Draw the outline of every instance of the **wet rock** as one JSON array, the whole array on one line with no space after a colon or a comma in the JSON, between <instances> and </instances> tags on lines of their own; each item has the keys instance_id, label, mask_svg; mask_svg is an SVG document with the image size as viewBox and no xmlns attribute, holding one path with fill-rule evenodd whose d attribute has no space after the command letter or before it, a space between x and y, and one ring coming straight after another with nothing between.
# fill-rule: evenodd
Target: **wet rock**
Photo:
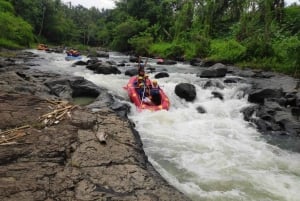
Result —
<instances>
[{"instance_id":1,"label":"wet rock","mask_svg":"<svg viewBox=\"0 0 300 201\"><path fill-rule=\"evenodd\" d=\"M134 76L138 74L138 69L136 68L131 68L133 69L129 69L125 71L125 75L129 76L131 76L129 77Z\"/></svg>"},{"instance_id":2,"label":"wet rock","mask_svg":"<svg viewBox=\"0 0 300 201\"><path fill-rule=\"evenodd\" d=\"M220 98L218 99L223 100L224 99L223 94L219 92L214 91L210 93L212 94L214 98Z\"/></svg>"},{"instance_id":3,"label":"wet rock","mask_svg":"<svg viewBox=\"0 0 300 201\"><path fill-rule=\"evenodd\" d=\"M244 82L244 80L238 77L233 77L229 78L226 78L223 82L227 84L235 83Z\"/></svg>"},{"instance_id":4,"label":"wet rock","mask_svg":"<svg viewBox=\"0 0 300 201\"><path fill-rule=\"evenodd\" d=\"M139 58L135 56L130 56L129 59L130 62L138 63L139 62L144 63L141 61L139 61Z\"/></svg>"},{"instance_id":5,"label":"wet rock","mask_svg":"<svg viewBox=\"0 0 300 201\"><path fill-rule=\"evenodd\" d=\"M282 95L282 90L280 89L276 89L267 88L263 89L253 90L254 91L250 92L248 99L249 102L263 104L265 99L270 98L280 98Z\"/></svg>"},{"instance_id":6,"label":"wet rock","mask_svg":"<svg viewBox=\"0 0 300 201\"><path fill-rule=\"evenodd\" d=\"M252 106L244 108L240 111L242 112L244 116L244 120L249 121L252 119L252 116L256 110L257 110L258 106Z\"/></svg>"},{"instance_id":7,"label":"wet rock","mask_svg":"<svg viewBox=\"0 0 300 201\"><path fill-rule=\"evenodd\" d=\"M56 78L46 81L45 84L50 90L50 93L53 94L58 97L68 100L72 100L73 97L81 97L85 96L92 97L97 97L100 93L101 89L90 81L88 81L82 77L62 77L64 78L60 78L56 79Z\"/></svg>"},{"instance_id":8,"label":"wet rock","mask_svg":"<svg viewBox=\"0 0 300 201\"><path fill-rule=\"evenodd\" d=\"M216 64L216 62L207 60L202 60L200 64L201 67L210 67Z\"/></svg>"},{"instance_id":9,"label":"wet rock","mask_svg":"<svg viewBox=\"0 0 300 201\"><path fill-rule=\"evenodd\" d=\"M190 60L190 65L195 66L201 66L202 60L199 58L195 58Z\"/></svg>"},{"instance_id":10,"label":"wet rock","mask_svg":"<svg viewBox=\"0 0 300 201\"><path fill-rule=\"evenodd\" d=\"M87 65L91 66L87 69L94 70L93 66L92 65L97 63L100 62L100 63L103 62L96 57L90 57L89 61L88 59L87 61Z\"/></svg>"},{"instance_id":11,"label":"wet rock","mask_svg":"<svg viewBox=\"0 0 300 201\"><path fill-rule=\"evenodd\" d=\"M213 78L224 77L226 75L227 71L227 69L225 65L218 63L214 65L213 66L208 68L209 69L204 70L199 74L196 76L203 78Z\"/></svg>"},{"instance_id":12,"label":"wet rock","mask_svg":"<svg viewBox=\"0 0 300 201\"><path fill-rule=\"evenodd\" d=\"M87 68L94 71L94 73L101 74L121 74L121 71L117 70L119 69L106 62L97 62L99 63L91 64L87 65Z\"/></svg>"},{"instance_id":13,"label":"wet rock","mask_svg":"<svg viewBox=\"0 0 300 201\"><path fill-rule=\"evenodd\" d=\"M181 98L185 99L186 101L190 101L190 102L194 100L196 97L196 89L194 85L187 83L181 83L177 85L176 84L175 90L175 94Z\"/></svg>"},{"instance_id":14,"label":"wet rock","mask_svg":"<svg viewBox=\"0 0 300 201\"><path fill-rule=\"evenodd\" d=\"M154 75L156 76L153 76L157 79L167 77L169 77L169 74L166 72L160 72Z\"/></svg>"},{"instance_id":15,"label":"wet rock","mask_svg":"<svg viewBox=\"0 0 300 201\"><path fill-rule=\"evenodd\" d=\"M203 87L205 89L209 88L214 87L221 89L224 89L225 87L221 82L220 80L209 80L207 81L206 81Z\"/></svg>"},{"instance_id":16,"label":"wet rock","mask_svg":"<svg viewBox=\"0 0 300 201\"><path fill-rule=\"evenodd\" d=\"M164 59L164 60L157 61L157 64L162 65L173 65L177 64L177 62L173 60L168 60Z\"/></svg>"},{"instance_id":17,"label":"wet rock","mask_svg":"<svg viewBox=\"0 0 300 201\"><path fill-rule=\"evenodd\" d=\"M146 68L147 71L151 73L155 72L157 70L155 69L157 68L153 67L150 66Z\"/></svg>"},{"instance_id":18,"label":"wet rock","mask_svg":"<svg viewBox=\"0 0 300 201\"><path fill-rule=\"evenodd\" d=\"M73 66L71 67L74 67L78 65L81 66L87 65L88 63L84 61L77 61L71 65Z\"/></svg>"},{"instance_id":19,"label":"wet rock","mask_svg":"<svg viewBox=\"0 0 300 201\"><path fill-rule=\"evenodd\" d=\"M202 113L200 114L206 113L206 111L202 106L198 106L196 109L199 113Z\"/></svg>"}]
</instances>

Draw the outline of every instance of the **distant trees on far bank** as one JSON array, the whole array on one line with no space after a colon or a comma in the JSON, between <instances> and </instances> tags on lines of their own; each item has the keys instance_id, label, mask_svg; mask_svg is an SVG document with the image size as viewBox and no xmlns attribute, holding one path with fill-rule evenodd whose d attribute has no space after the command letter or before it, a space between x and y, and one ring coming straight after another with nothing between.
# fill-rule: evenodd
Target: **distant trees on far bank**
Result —
<instances>
[{"instance_id":1,"label":"distant trees on far bank","mask_svg":"<svg viewBox=\"0 0 300 201\"><path fill-rule=\"evenodd\" d=\"M0 0L0 42L24 46L32 42L47 42L55 44L90 46L103 46L117 51L132 52L141 55L186 59L200 57L209 60L233 63L243 66L248 66L297 74L297 68L300 64L299 58L300 52L300 6L295 4L286 8L284 0L226 0L222 1L210 0L120 0L116 2L116 8L109 10L99 10L95 8L88 9L78 5L65 4L60 0Z\"/></svg>"}]
</instances>

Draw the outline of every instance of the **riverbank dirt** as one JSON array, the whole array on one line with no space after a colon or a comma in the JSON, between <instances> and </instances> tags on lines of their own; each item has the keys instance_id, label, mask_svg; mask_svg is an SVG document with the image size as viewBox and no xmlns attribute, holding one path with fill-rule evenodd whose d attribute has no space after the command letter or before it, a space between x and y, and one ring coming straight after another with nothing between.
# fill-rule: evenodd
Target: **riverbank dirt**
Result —
<instances>
[{"instance_id":1,"label":"riverbank dirt","mask_svg":"<svg viewBox=\"0 0 300 201\"><path fill-rule=\"evenodd\" d=\"M73 107L65 112L60 121L51 125L45 123L41 117L58 109L48 100L55 100L49 89L43 83L46 79L41 72L35 74L31 72L29 77L26 71L30 69L21 61L35 57L21 52L15 59L0 58L0 127L1 131L0 142L0 200L12 201L16 200L20 201L45 200L126 200L130 201L137 200L167 200L190 200L165 181L148 161L142 148L142 144L138 134L133 128L132 123L125 118L120 117L108 107L103 106L95 112L80 106ZM105 138L103 142L99 142L99 135ZM22 126L28 126L23 128L12 131L11 130Z\"/></svg>"}]
</instances>

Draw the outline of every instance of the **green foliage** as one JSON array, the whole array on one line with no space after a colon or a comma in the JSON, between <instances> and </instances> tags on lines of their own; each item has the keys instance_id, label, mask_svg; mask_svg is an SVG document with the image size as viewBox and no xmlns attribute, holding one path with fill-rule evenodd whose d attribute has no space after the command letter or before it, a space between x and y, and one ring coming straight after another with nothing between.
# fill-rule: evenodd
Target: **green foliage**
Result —
<instances>
[{"instance_id":1,"label":"green foliage","mask_svg":"<svg viewBox=\"0 0 300 201\"><path fill-rule=\"evenodd\" d=\"M246 58L263 58L270 57L274 56L274 51L270 42L268 43L267 44L265 40L264 42L264 38L259 36L255 36L257 37L250 38L243 43L244 45L247 49L246 54Z\"/></svg>"},{"instance_id":2,"label":"green foliage","mask_svg":"<svg viewBox=\"0 0 300 201\"><path fill-rule=\"evenodd\" d=\"M77 42L76 40L72 41L73 38L78 37L78 36L77 32L73 31L70 31L75 29L75 26L72 20L63 17L63 13L53 16L53 21L52 19L51 25L49 24L43 29L49 33L46 34L47 36L48 41L56 43L60 43L61 41L70 42ZM50 30L51 28L51 32Z\"/></svg>"},{"instance_id":3,"label":"green foliage","mask_svg":"<svg viewBox=\"0 0 300 201\"><path fill-rule=\"evenodd\" d=\"M209 54L210 50L211 40L208 38L203 35L205 34L198 33L201 31L193 30L193 32L191 32L191 42L191 46L194 47L194 53L191 58L194 57L205 57Z\"/></svg>"},{"instance_id":4,"label":"green foliage","mask_svg":"<svg viewBox=\"0 0 300 201\"><path fill-rule=\"evenodd\" d=\"M204 57L223 62L237 62L255 67L292 73L296 71L299 63L300 11L300 5L289 6L285 8L281 1L266 0L244 1L240 0L230 1L197 0L193 1L179 0L122 0L116 1L116 8L109 10L98 10L94 8L88 9L79 5L73 6L70 2L66 5L60 0L0 0L0 35L1 45L14 47L28 45L35 37L39 41L70 45L80 44L82 49L86 49L88 45L97 46L107 46L118 51L134 51L141 55L153 55L173 59L179 57L189 59L195 57ZM32 29L35 35L32 35Z\"/></svg>"},{"instance_id":5,"label":"green foliage","mask_svg":"<svg viewBox=\"0 0 300 201\"><path fill-rule=\"evenodd\" d=\"M289 37L282 39L284 40L279 40L274 42L273 47L275 52L275 56L277 60L277 61L280 65L279 67L275 68L275 70L284 71L282 72L292 73L296 71L297 70L296 68L300 66L300 56L299 58L300 52L300 41L298 37L294 36L290 37Z\"/></svg>"},{"instance_id":6,"label":"green foliage","mask_svg":"<svg viewBox=\"0 0 300 201\"><path fill-rule=\"evenodd\" d=\"M134 49L136 54L139 55L149 55L148 50L153 42L153 37L149 34L144 34L140 36L135 36L130 39L129 38L129 43Z\"/></svg>"},{"instance_id":7,"label":"green foliage","mask_svg":"<svg viewBox=\"0 0 300 201\"><path fill-rule=\"evenodd\" d=\"M33 28L35 34L38 34L41 28L41 24L43 15L43 9L46 7L43 7L43 4L44 0L10 0L10 1L14 7L16 14L21 17L26 21L31 24L31 25Z\"/></svg>"},{"instance_id":8,"label":"green foliage","mask_svg":"<svg viewBox=\"0 0 300 201\"><path fill-rule=\"evenodd\" d=\"M248 61L239 63L240 66L250 66L255 68L259 68L265 70L270 70L274 71L283 72L291 75L298 76L300 75L299 69L298 69L300 65L300 57L299 59L300 51L300 41L298 37L294 36L290 37L286 37L281 40L275 40L271 48L273 52L273 56L259 57L254 57L248 58Z\"/></svg>"},{"instance_id":9,"label":"green foliage","mask_svg":"<svg viewBox=\"0 0 300 201\"><path fill-rule=\"evenodd\" d=\"M14 11L14 7L11 5L12 4L4 0L0 0L0 12L6 12L13 13Z\"/></svg>"},{"instance_id":10,"label":"green foliage","mask_svg":"<svg viewBox=\"0 0 300 201\"><path fill-rule=\"evenodd\" d=\"M2 47L8 49L21 49L21 46L12 41L2 38L0 38L0 47Z\"/></svg>"},{"instance_id":11,"label":"green foliage","mask_svg":"<svg viewBox=\"0 0 300 201\"><path fill-rule=\"evenodd\" d=\"M169 58L174 59L183 57L184 55L185 50L183 45L174 43L172 43L172 45L168 48L166 50L166 58Z\"/></svg>"},{"instance_id":12,"label":"green foliage","mask_svg":"<svg viewBox=\"0 0 300 201\"><path fill-rule=\"evenodd\" d=\"M211 45L211 49L209 59L218 61L229 62L233 63L239 61L244 58L246 52L246 48L236 41L231 39L232 40L212 40Z\"/></svg>"},{"instance_id":13,"label":"green foliage","mask_svg":"<svg viewBox=\"0 0 300 201\"><path fill-rule=\"evenodd\" d=\"M288 7L284 10L284 18L282 24L282 28L284 31L294 35L295 34L300 34L300 6L297 6L293 5Z\"/></svg>"},{"instance_id":14,"label":"green foliage","mask_svg":"<svg viewBox=\"0 0 300 201\"><path fill-rule=\"evenodd\" d=\"M145 31L148 25L148 21L144 20L136 20L132 18L131 18L115 27L113 34L114 38L111 44L111 46L114 50L121 51L129 51L130 49L130 45L128 41L131 38L140 34L138 33Z\"/></svg>"},{"instance_id":15,"label":"green foliage","mask_svg":"<svg viewBox=\"0 0 300 201\"><path fill-rule=\"evenodd\" d=\"M158 56L164 58L168 57L167 56L167 50L173 45L169 43L160 42L162 43L156 43L151 45L150 48L149 53L154 56Z\"/></svg>"},{"instance_id":16,"label":"green foliage","mask_svg":"<svg viewBox=\"0 0 300 201\"><path fill-rule=\"evenodd\" d=\"M151 55L158 56L165 58L173 59L183 57L185 53L185 49L183 45L178 43L174 43L158 43L151 45L150 50L151 51L149 51Z\"/></svg>"},{"instance_id":17,"label":"green foliage","mask_svg":"<svg viewBox=\"0 0 300 201\"><path fill-rule=\"evenodd\" d=\"M14 16L14 14L9 12L0 12L0 28L1 32L0 33L0 37L2 40L3 45L7 46L8 45L12 45L12 47L15 47L14 43L15 44L29 47L30 44L33 40L32 28L30 24L29 24L21 18Z\"/></svg>"},{"instance_id":18,"label":"green foliage","mask_svg":"<svg viewBox=\"0 0 300 201\"><path fill-rule=\"evenodd\" d=\"M193 6L191 1L187 1L186 3L185 1L179 12L177 13L174 25L175 31L175 39L181 38L181 35L190 29L191 29L192 25L193 15Z\"/></svg>"}]
</instances>

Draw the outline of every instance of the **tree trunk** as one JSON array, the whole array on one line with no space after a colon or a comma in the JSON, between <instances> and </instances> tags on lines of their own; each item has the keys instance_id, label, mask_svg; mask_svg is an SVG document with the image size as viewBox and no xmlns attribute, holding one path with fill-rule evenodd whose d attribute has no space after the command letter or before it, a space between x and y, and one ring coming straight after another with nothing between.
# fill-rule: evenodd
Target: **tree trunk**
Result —
<instances>
[{"instance_id":1,"label":"tree trunk","mask_svg":"<svg viewBox=\"0 0 300 201\"><path fill-rule=\"evenodd\" d=\"M46 8L44 5L43 10L42 19L40 29L38 36L41 36L42 31L43 31L44 20L45 16Z\"/></svg>"}]
</instances>

